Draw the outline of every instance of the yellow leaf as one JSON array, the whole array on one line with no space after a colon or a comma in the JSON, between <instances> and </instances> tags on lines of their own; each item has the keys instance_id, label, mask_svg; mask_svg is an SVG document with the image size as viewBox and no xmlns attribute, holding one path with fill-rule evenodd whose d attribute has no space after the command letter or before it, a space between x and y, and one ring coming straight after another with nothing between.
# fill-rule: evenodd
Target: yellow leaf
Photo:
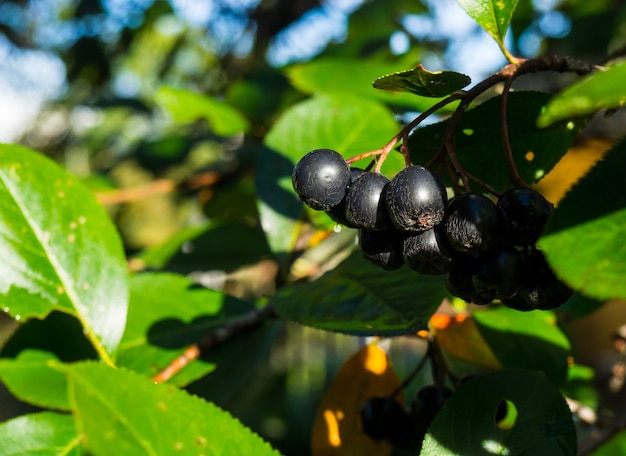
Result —
<instances>
[{"instance_id":1,"label":"yellow leaf","mask_svg":"<svg viewBox=\"0 0 626 456\"><path fill-rule=\"evenodd\" d=\"M435 334L436 339L440 347L452 356L479 366L491 369L500 369L502 366L487 344L478 330L474 320L471 316L464 314L452 315L434 314L430 321L430 325Z\"/></svg>"},{"instance_id":2,"label":"yellow leaf","mask_svg":"<svg viewBox=\"0 0 626 456\"><path fill-rule=\"evenodd\" d=\"M401 381L394 372L384 351L374 343L362 348L345 362L325 394L318 409L312 432L311 445L311 456L370 456L380 456L391 455L393 448L387 441L376 442L362 431L359 413L363 404L372 397L389 395L401 385ZM404 406L404 396L401 392L397 399Z\"/></svg>"},{"instance_id":3,"label":"yellow leaf","mask_svg":"<svg viewBox=\"0 0 626 456\"><path fill-rule=\"evenodd\" d=\"M546 199L556 205L565 195L574 184L583 177L596 162L601 159L612 145L612 143L606 140L585 138L576 142L557 164L540 182L535 185L536 189L543 194Z\"/></svg>"}]
</instances>

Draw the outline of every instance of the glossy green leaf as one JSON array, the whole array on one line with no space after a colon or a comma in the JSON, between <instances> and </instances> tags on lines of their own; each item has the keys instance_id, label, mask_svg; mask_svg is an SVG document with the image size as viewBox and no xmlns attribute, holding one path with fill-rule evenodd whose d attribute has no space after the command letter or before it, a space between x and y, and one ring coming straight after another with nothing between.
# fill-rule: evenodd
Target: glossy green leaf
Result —
<instances>
[{"instance_id":1,"label":"glossy green leaf","mask_svg":"<svg viewBox=\"0 0 626 456\"><path fill-rule=\"evenodd\" d=\"M454 393L431 424L420 454L424 456L483 455L511 455L532 454L536 456L575 456L577 447L576 432L570 411L560 392L542 373L515 369L506 369L470 380ZM513 426L508 429L502 429L496 425L496 416L500 403L505 400L510 401L518 412Z\"/></svg>"},{"instance_id":2,"label":"glossy green leaf","mask_svg":"<svg viewBox=\"0 0 626 456\"><path fill-rule=\"evenodd\" d=\"M239 316L253 310L253 305L216 291L203 288L185 277L167 273L141 273L131 277L130 286L130 300L127 327L119 347L118 365L130 368L147 376L153 376L164 368L190 345L198 342L210 332ZM190 364L172 379L172 383L182 386L212 371L216 367L214 363L201 358Z\"/></svg>"},{"instance_id":3,"label":"glossy green leaf","mask_svg":"<svg viewBox=\"0 0 626 456\"><path fill-rule=\"evenodd\" d=\"M64 375L60 373L52 367L58 360L52 353L35 350L26 350L21 352L16 359L0 359L0 379L12 395L24 402L41 407L65 411L69 411L70 407L67 396L67 383Z\"/></svg>"},{"instance_id":4,"label":"glossy green leaf","mask_svg":"<svg viewBox=\"0 0 626 456\"><path fill-rule=\"evenodd\" d=\"M308 283L297 283L281 288L271 300L277 311L282 317L299 323L327 330L360 335L388 335L412 333L427 327L428 320L446 295L443 279L439 276L419 275L405 267L395 271L383 271L366 260L356 251L336 268L315 281Z\"/></svg>"},{"instance_id":5,"label":"glossy green leaf","mask_svg":"<svg viewBox=\"0 0 626 456\"><path fill-rule=\"evenodd\" d=\"M0 144L0 249L3 259L0 268L0 306L17 319L42 318L52 311L57 310L75 315L81 322L87 335L104 361L112 362L124 329L127 307L127 274L124 253L118 233L104 210L96 201L93 195L76 179L47 158L23 147Z\"/></svg>"},{"instance_id":6,"label":"glossy green leaf","mask_svg":"<svg viewBox=\"0 0 626 456\"><path fill-rule=\"evenodd\" d=\"M537 182L548 173L567 151L584 124L583 120L556 123L545 129L538 128L534 120L551 95L540 92L513 92L509 94L507 117L510 141L517 168L522 178L529 183ZM507 169L507 163L502 144L500 125L501 96L496 96L464 114L456 130L455 139L457 157L465 170L500 190L506 187L509 179ZM441 149L449 120L417 129L408 140L413 164L425 164ZM450 184L449 176L444 172L444 181Z\"/></svg>"},{"instance_id":7,"label":"glossy green leaf","mask_svg":"<svg viewBox=\"0 0 626 456\"><path fill-rule=\"evenodd\" d=\"M188 455L206 454L219 455L248 454L261 456L278 454L263 440L226 412L212 404L168 384L156 384L146 377L123 368L115 369L92 361L63 366L63 371L68 377L71 402L76 412L77 427L85 436L85 445L92 454L107 456L115 454L120 456L161 455L173 454Z\"/></svg>"},{"instance_id":8,"label":"glossy green leaf","mask_svg":"<svg viewBox=\"0 0 626 456\"><path fill-rule=\"evenodd\" d=\"M132 261L140 268L165 269L175 272L187 274L195 271L212 270L229 272L240 267L254 263L272 256L263 232L259 226L241 221L228 221L224 222L208 223L187 228L179 231L165 242L141 252Z\"/></svg>"},{"instance_id":9,"label":"glossy green leaf","mask_svg":"<svg viewBox=\"0 0 626 456\"><path fill-rule=\"evenodd\" d=\"M457 2L466 12L475 21L500 44L502 45L513 14L519 0L457 0Z\"/></svg>"},{"instance_id":10,"label":"glossy green leaf","mask_svg":"<svg viewBox=\"0 0 626 456\"><path fill-rule=\"evenodd\" d=\"M623 171L626 166L626 141L616 146L578 182L558 205L547 228L548 235L543 237L538 244L545 254L557 274L573 288L593 298L603 300L614 298L626 299L626 246L623 241L626 231L626 194L621 190L626 183L626 178Z\"/></svg>"},{"instance_id":11,"label":"glossy green leaf","mask_svg":"<svg viewBox=\"0 0 626 456\"><path fill-rule=\"evenodd\" d=\"M485 310L478 310L473 313L478 330L503 367L542 371L552 383L558 386L563 385L567 379L568 365L567 359L570 354L570 345L568 340L561 330L554 324L552 314L540 311L521 312L502 306Z\"/></svg>"},{"instance_id":12,"label":"glossy green leaf","mask_svg":"<svg viewBox=\"0 0 626 456\"><path fill-rule=\"evenodd\" d=\"M235 109L227 104L202 94L183 89L166 86L161 86L155 94L155 102L165 108L176 121L182 123L191 123L203 119L207 121L217 135L228 136L247 131L249 127L248 121Z\"/></svg>"},{"instance_id":13,"label":"glossy green leaf","mask_svg":"<svg viewBox=\"0 0 626 456\"><path fill-rule=\"evenodd\" d=\"M22 456L26 455L49 456L56 456L60 455L75 456L82 454L79 447L81 437L76 430L73 417L71 415L52 412L41 412L21 416L0 424L0 456Z\"/></svg>"},{"instance_id":14,"label":"glossy green leaf","mask_svg":"<svg viewBox=\"0 0 626 456\"><path fill-rule=\"evenodd\" d=\"M272 251L284 260L293 249L299 226L297 220L301 217L304 205L299 201L292 186L291 177L295 163L309 151L318 148L328 148L336 150L346 158L381 147L399 131L399 127L391 112L381 104L373 100L353 96L334 94L316 96L297 104L285 111L266 136L265 143L269 148L261 152L256 172L256 187L259 200L258 206L262 224ZM393 153L385 163L383 170L389 176L403 167L403 159L399 153ZM365 159L354 166L367 166Z\"/></svg>"},{"instance_id":15,"label":"glossy green leaf","mask_svg":"<svg viewBox=\"0 0 626 456\"><path fill-rule=\"evenodd\" d=\"M568 87L549 101L541 113L537 121L538 125L544 127L549 125L556 121L594 113L598 110L623 106L626 101L626 88L624 82L626 78L626 60L621 62L602 71L593 73L582 78L577 82Z\"/></svg>"},{"instance_id":16,"label":"glossy green leaf","mask_svg":"<svg viewBox=\"0 0 626 456\"><path fill-rule=\"evenodd\" d=\"M418 111L423 111L427 109L433 104L433 100L425 97L431 97L426 90L421 93L407 90L421 97L404 93L394 93L372 89L372 81L378 80L381 75L393 73L399 69L396 63L379 62L367 59L341 58L321 58L310 62L297 64L287 69L286 73L293 85L302 92L309 94L323 93L332 94L351 94L374 99L394 105L402 106ZM443 96L448 93L444 94L435 96Z\"/></svg>"},{"instance_id":17,"label":"glossy green leaf","mask_svg":"<svg viewBox=\"0 0 626 456\"><path fill-rule=\"evenodd\" d=\"M378 89L393 91L407 92L426 97L442 97L448 95L465 87L472 81L467 75L451 71L442 71L432 72L425 69L421 63L413 69L399 72L395 72L378 78L373 82L373 86Z\"/></svg>"}]
</instances>

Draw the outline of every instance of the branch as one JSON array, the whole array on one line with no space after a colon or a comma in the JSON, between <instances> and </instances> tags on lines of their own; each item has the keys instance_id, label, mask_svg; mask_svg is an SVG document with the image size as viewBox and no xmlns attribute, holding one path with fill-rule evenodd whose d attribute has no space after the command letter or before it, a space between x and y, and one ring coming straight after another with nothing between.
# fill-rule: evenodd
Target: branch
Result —
<instances>
[{"instance_id":1,"label":"branch","mask_svg":"<svg viewBox=\"0 0 626 456\"><path fill-rule=\"evenodd\" d=\"M254 310L206 335L202 340L187 347L183 353L169 363L170 364L151 378L156 382L164 382L169 380L191 362L197 359L204 353L210 349L217 346L246 331L258 326L268 320L277 317L276 310L269 304Z\"/></svg>"}]
</instances>

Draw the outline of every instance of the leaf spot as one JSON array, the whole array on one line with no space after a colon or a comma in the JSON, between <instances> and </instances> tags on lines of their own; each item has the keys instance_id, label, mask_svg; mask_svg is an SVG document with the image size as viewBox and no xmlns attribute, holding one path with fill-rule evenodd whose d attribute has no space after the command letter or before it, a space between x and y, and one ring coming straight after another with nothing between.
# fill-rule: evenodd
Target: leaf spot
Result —
<instances>
[{"instance_id":1,"label":"leaf spot","mask_svg":"<svg viewBox=\"0 0 626 456\"><path fill-rule=\"evenodd\" d=\"M70 234L67 239L68 239L69 244L70 243L74 243L76 238L74 234Z\"/></svg>"},{"instance_id":2,"label":"leaf spot","mask_svg":"<svg viewBox=\"0 0 626 456\"><path fill-rule=\"evenodd\" d=\"M78 219L78 221L81 225L86 223L86 218L84 216L80 216Z\"/></svg>"},{"instance_id":3,"label":"leaf spot","mask_svg":"<svg viewBox=\"0 0 626 456\"><path fill-rule=\"evenodd\" d=\"M62 286L58 286L56 290L59 295L61 295L65 293L65 291L63 287Z\"/></svg>"},{"instance_id":4,"label":"leaf spot","mask_svg":"<svg viewBox=\"0 0 626 456\"><path fill-rule=\"evenodd\" d=\"M205 437L201 436L197 436L194 441L194 444L195 442L196 446L201 447L205 446L207 444L207 440Z\"/></svg>"},{"instance_id":5,"label":"leaf spot","mask_svg":"<svg viewBox=\"0 0 626 456\"><path fill-rule=\"evenodd\" d=\"M48 243L48 240L49 242L51 236L50 232L43 232L42 235L42 240L44 243Z\"/></svg>"},{"instance_id":6,"label":"leaf spot","mask_svg":"<svg viewBox=\"0 0 626 456\"><path fill-rule=\"evenodd\" d=\"M156 404L159 409L160 410L164 412L167 411L167 405L165 403L161 402L157 402L157 404Z\"/></svg>"},{"instance_id":7,"label":"leaf spot","mask_svg":"<svg viewBox=\"0 0 626 456\"><path fill-rule=\"evenodd\" d=\"M181 442L175 442L174 445L174 450L178 452L182 451L184 447L183 443Z\"/></svg>"},{"instance_id":8,"label":"leaf spot","mask_svg":"<svg viewBox=\"0 0 626 456\"><path fill-rule=\"evenodd\" d=\"M530 151L528 151L525 155L525 159L530 162L534 160L535 156L534 152Z\"/></svg>"},{"instance_id":9,"label":"leaf spot","mask_svg":"<svg viewBox=\"0 0 626 456\"><path fill-rule=\"evenodd\" d=\"M61 199L63 199L65 196L65 192L61 191L58 191L57 193L57 197Z\"/></svg>"},{"instance_id":10,"label":"leaf spot","mask_svg":"<svg viewBox=\"0 0 626 456\"><path fill-rule=\"evenodd\" d=\"M82 285L82 289L86 291L87 290L91 287L90 286L88 283L86 283Z\"/></svg>"},{"instance_id":11,"label":"leaf spot","mask_svg":"<svg viewBox=\"0 0 626 456\"><path fill-rule=\"evenodd\" d=\"M77 228L77 224L76 222L72 222L69 224L69 228L72 230L76 229Z\"/></svg>"}]
</instances>

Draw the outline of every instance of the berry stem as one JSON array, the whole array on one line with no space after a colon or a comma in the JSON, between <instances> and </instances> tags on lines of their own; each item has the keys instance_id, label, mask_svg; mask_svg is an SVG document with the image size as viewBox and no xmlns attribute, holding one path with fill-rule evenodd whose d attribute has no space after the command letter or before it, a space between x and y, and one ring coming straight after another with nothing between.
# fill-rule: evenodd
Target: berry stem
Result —
<instances>
[{"instance_id":1,"label":"berry stem","mask_svg":"<svg viewBox=\"0 0 626 456\"><path fill-rule=\"evenodd\" d=\"M433 346L434 342L430 337L427 341L427 347L426 351L424 355L418 364L415 368L408 376L388 397L394 398L409 385L416 376L423 368L428 360L431 359L433 352Z\"/></svg>"},{"instance_id":2,"label":"berry stem","mask_svg":"<svg viewBox=\"0 0 626 456\"><path fill-rule=\"evenodd\" d=\"M508 129L507 115L508 97L513 80L512 78L507 78L504 83L504 88L501 97L501 133L503 146L511 179L512 179L515 185L524 187L528 187L528 185L520 175L515 162L509 136Z\"/></svg>"}]
</instances>

